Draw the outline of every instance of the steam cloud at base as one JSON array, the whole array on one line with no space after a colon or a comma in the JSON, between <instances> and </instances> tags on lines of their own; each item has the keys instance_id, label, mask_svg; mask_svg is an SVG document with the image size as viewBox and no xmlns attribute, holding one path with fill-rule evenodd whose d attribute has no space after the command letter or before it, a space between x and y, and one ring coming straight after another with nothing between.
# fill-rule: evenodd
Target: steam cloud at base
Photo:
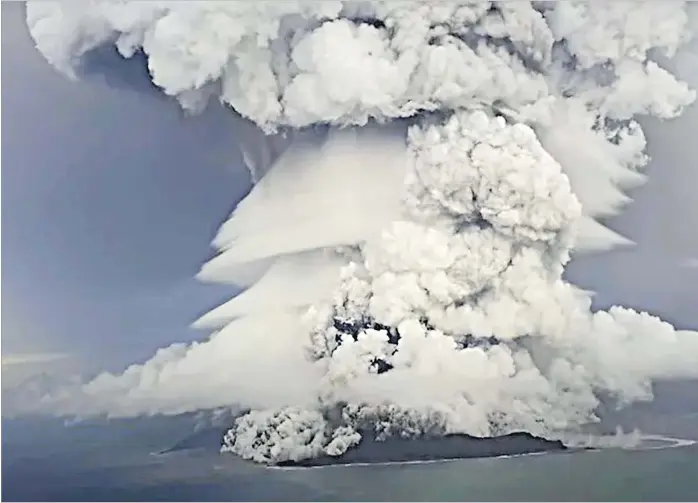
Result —
<instances>
[{"instance_id":1,"label":"steam cloud at base","mask_svg":"<svg viewBox=\"0 0 698 503\"><path fill-rule=\"evenodd\" d=\"M27 21L38 48L52 65L70 75L79 74L80 58L94 48L112 42L125 58L144 51L154 83L189 111L199 111L209 99L218 99L258 125L268 136L245 154L256 185L219 231L214 243L221 253L202 268L201 279L246 285L246 291L196 322L215 331L207 342L163 348L149 361L43 398L38 407L59 414L130 416L239 406L251 408L226 435L224 449L256 461L271 463L346 452L370 429L378 436L462 433L487 437L521 430L548 436L592 422L602 393L621 404L650 399L653 379L698 377L698 332L680 331L653 316L620 307L592 313L590 296L561 278L572 251L608 249L629 242L595 220L618 213L630 200L623 190L642 184L646 141L636 116L675 117L695 99L695 92L656 62L658 53L670 57L691 38L686 2L591 1L544 2L300 1L280 2L148 2L28 3Z\"/></svg>"}]
</instances>

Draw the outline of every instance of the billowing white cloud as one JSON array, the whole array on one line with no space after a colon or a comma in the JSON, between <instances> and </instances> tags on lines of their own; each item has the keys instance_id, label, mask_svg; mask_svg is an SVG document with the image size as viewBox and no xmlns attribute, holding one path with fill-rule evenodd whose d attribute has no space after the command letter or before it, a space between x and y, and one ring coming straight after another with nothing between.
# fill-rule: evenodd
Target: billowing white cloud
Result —
<instances>
[{"instance_id":1,"label":"billowing white cloud","mask_svg":"<svg viewBox=\"0 0 698 503\"><path fill-rule=\"evenodd\" d=\"M698 332L680 331L651 315L619 307L592 313L590 295L561 279L572 252L630 244L596 220L620 212L630 201L624 191L645 182L646 139L637 117L675 118L695 99L695 91L658 63L657 54L671 59L692 34L685 1L550 2L353 2L345 1L233 2L29 3L27 21L38 48L56 68L73 75L82 55L103 43L114 43L125 58L142 49L155 85L193 111L215 96L270 135L267 154L254 151L245 156L258 183L221 228L214 242L221 253L201 269L202 280L243 283L249 290L200 319L200 325L221 328L207 342L163 348L150 361L44 398L38 408L62 413L128 415L181 412L234 405L256 409L238 420L225 439L226 449L263 463L343 452L358 441L361 429L369 425L380 434L450 432L490 435L521 429L549 435L593 421L601 392L621 403L649 399L654 379L698 377Z\"/></svg>"}]
</instances>

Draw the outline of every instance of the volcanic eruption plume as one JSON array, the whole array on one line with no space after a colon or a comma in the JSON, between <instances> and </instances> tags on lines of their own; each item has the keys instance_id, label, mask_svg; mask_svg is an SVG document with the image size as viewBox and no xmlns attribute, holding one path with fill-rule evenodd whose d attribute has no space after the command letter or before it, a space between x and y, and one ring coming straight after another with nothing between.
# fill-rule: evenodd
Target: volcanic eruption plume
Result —
<instances>
[{"instance_id":1,"label":"volcanic eruption plume","mask_svg":"<svg viewBox=\"0 0 698 503\"><path fill-rule=\"evenodd\" d=\"M371 429L377 436L460 432L484 437L520 430L549 436L593 421L601 395L622 404L650 398L653 379L698 377L698 332L679 331L654 316L619 307L593 313L589 294L561 279L573 251L607 249L628 242L596 220L617 213L629 200L623 190L642 183L646 141L637 116L671 119L693 102L696 93L658 63L691 39L687 6L683 1L328 1L238 2L30 2L27 22L38 49L54 67L71 76L79 75L81 58L99 46L113 43L124 58L145 53L153 83L193 113L215 98L258 126L264 139L243 146L255 186L220 229L214 243L220 253L201 269L200 279L240 284L247 290L196 322L214 332L206 342L172 345L120 375L104 374L74 389L45 397L40 406L59 414L168 414L236 406L251 410L236 421L225 439L225 449L257 461L276 462L343 453Z\"/></svg>"}]
</instances>

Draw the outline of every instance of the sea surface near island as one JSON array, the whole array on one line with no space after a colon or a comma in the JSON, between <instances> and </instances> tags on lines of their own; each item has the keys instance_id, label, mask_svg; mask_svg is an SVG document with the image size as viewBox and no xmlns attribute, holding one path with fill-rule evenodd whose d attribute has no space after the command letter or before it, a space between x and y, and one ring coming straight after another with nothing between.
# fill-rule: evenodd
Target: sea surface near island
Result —
<instances>
[{"instance_id":1,"label":"sea surface near island","mask_svg":"<svg viewBox=\"0 0 698 503\"><path fill-rule=\"evenodd\" d=\"M268 468L205 449L182 450L163 455L152 455L167 446L184 425L173 421L139 420L67 427L56 421L38 420L18 422L3 419L2 500L27 501L303 501L454 501L460 500L507 501L696 501L698 494L698 414L686 414L681 416L655 417L641 429L645 432L633 443L622 437L578 436L577 443L595 448L584 452L544 454L477 459L301 468Z\"/></svg>"}]
</instances>

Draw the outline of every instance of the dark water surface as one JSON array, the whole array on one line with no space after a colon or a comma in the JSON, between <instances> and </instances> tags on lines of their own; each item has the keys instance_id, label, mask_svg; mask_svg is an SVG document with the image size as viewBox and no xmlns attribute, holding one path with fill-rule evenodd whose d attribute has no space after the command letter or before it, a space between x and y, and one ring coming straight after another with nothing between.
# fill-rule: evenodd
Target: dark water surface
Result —
<instances>
[{"instance_id":1,"label":"dark water surface","mask_svg":"<svg viewBox=\"0 0 698 503\"><path fill-rule=\"evenodd\" d=\"M524 500L689 501L698 499L698 446L638 451L609 449L599 451L506 458L460 460L434 463L285 469L259 467L229 455L222 455L206 450L182 450L162 455L151 454L173 445L173 438L192 426L186 419L161 421L148 419L102 424L88 424L67 428L54 421L3 421L2 497L4 501L188 501L255 500L298 501L401 500L405 501L448 500ZM678 434L686 438L698 438L698 416L688 415L681 418L665 419L663 426L653 421L657 433Z\"/></svg>"}]
</instances>

